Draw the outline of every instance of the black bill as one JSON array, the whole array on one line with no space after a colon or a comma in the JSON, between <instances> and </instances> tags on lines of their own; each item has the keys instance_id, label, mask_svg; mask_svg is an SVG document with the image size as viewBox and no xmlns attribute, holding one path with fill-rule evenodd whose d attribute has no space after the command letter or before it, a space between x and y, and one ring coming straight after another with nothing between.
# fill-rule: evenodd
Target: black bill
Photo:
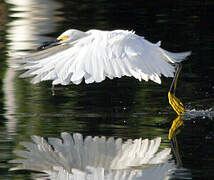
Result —
<instances>
[{"instance_id":1,"label":"black bill","mask_svg":"<svg viewBox=\"0 0 214 180\"><path fill-rule=\"evenodd\" d=\"M53 41L42 42L44 43L36 49L38 50L42 50L47 49L51 47L59 45L59 42L62 41L57 39Z\"/></svg>"}]
</instances>

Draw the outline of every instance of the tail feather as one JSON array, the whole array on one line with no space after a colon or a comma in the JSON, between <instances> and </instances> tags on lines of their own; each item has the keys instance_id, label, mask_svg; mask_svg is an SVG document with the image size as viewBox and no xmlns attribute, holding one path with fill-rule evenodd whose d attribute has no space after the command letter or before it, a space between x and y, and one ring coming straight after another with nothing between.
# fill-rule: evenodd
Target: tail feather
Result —
<instances>
[{"instance_id":1,"label":"tail feather","mask_svg":"<svg viewBox=\"0 0 214 180\"><path fill-rule=\"evenodd\" d=\"M163 53L163 54L169 62L174 63L178 63L184 60L189 56L191 55L191 51L182 52L176 53L170 52L161 48L158 49Z\"/></svg>"}]
</instances>

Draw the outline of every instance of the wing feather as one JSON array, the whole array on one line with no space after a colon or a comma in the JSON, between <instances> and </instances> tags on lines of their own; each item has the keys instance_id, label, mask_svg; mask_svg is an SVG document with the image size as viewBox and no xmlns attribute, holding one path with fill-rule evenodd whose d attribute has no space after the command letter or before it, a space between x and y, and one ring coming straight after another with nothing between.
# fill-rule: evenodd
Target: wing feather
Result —
<instances>
[{"instance_id":1,"label":"wing feather","mask_svg":"<svg viewBox=\"0 0 214 180\"><path fill-rule=\"evenodd\" d=\"M175 68L172 64L183 60L192 53L189 52L173 53L160 48L160 42L154 44L135 34L134 32L118 30L114 31L104 31L92 30L88 33L89 35L79 40L74 44L71 45L67 44L62 44L44 51L39 52L23 58L19 62L24 65L18 69L29 70L20 77L34 77L33 82L36 83L47 80L53 80L52 84L60 84L65 85L71 82L79 85L84 77L86 83L99 82L103 81L107 77L111 79L115 77L129 76L133 76L139 80L144 80L146 81L151 80L157 83L161 83L160 77L163 75L167 77L174 77Z\"/></svg>"}]
</instances>

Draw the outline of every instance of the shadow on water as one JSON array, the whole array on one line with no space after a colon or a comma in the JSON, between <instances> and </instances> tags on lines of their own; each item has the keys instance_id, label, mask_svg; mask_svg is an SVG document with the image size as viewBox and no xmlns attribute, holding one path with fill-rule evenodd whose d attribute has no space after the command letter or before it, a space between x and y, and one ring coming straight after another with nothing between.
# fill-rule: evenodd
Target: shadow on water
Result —
<instances>
[{"instance_id":1,"label":"shadow on water","mask_svg":"<svg viewBox=\"0 0 214 180\"><path fill-rule=\"evenodd\" d=\"M29 141L31 135L37 135L45 137L59 137L60 133L65 131L70 133L79 132L85 136L91 135L122 138L125 140L131 138L149 138L162 137L160 149L169 148L174 149L173 158L176 162L177 171L171 179L180 179L193 177L193 179L213 179L213 158L213 115L207 110L202 113L201 109L213 108L214 91L213 72L213 37L213 23L210 23L211 9L214 5L212 1L201 2L195 1L170 1L142 2L137 0L131 1L96 1L96 3L87 0L83 3L79 1L27 0L23 1L5 0L4 2L0 1L0 58L0 140L0 179L30 179L29 173L25 171L21 172L7 172L11 165L6 162L14 158L13 150L22 148L18 142ZM24 80L18 78L19 73L15 72L10 59L14 56L27 53L37 47L43 42L52 40L65 30L70 28L85 30L93 28L106 29L133 29L139 34L154 42L161 40L164 48L177 51L192 50L193 54L184 64L176 95L185 103L188 109L197 108L193 111L188 110L189 116L182 117L183 125L176 132L172 139L172 144L168 137L168 131L172 121L175 117L168 104L167 93L171 80L162 77L162 86L150 82L139 82L132 78L127 78L108 80L98 84L87 85L83 83L78 86L72 85L66 87L58 86L55 90L55 96L52 96L50 81L34 85L30 84L28 79ZM188 169L186 172L182 167Z\"/></svg>"}]
</instances>

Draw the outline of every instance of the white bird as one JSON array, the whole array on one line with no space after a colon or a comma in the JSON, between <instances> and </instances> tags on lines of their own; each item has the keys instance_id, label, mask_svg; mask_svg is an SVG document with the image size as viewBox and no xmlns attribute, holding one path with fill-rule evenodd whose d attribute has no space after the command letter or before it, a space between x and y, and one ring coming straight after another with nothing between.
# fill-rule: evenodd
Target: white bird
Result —
<instances>
[{"instance_id":1,"label":"white bird","mask_svg":"<svg viewBox=\"0 0 214 180\"><path fill-rule=\"evenodd\" d=\"M42 81L51 80L53 85L61 84L62 85L66 85L70 83L79 84L84 77L85 83L102 82L107 76L110 80L115 77L132 76L141 81L142 79L146 81L151 80L157 83L161 84L161 75L168 77L174 77L175 67L173 64L180 62L192 53L188 52L174 53L165 50L160 47L161 43L160 41L154 44L148 41L141 36L136 35L134 31L118 30L111 31L91 30L84 32L74 29L70 29L61 34L54 43L46 43L38 49L43 50L26 56L21 57L18 63L22 63L25 64L18 69L28 70L27 72L21 75L21 77L34 77L31 83L37 83Z\"/></svg>"},{"instance_id":2,"label":"white bird","mask_svg":"<svg viewBox=\"0 0 214 180\"><path fill-rule=\"evenodd\" d=\"M132 140L130 139L124 142L120 138L116 139L111 137L107 139L104 137L94 137L88 136L84 138L78 133L71 135L67 133L62 133L61 135L62 139L54 138L50 138L46 141L44 138L37 136L31 136L34 143L26 142L22 142L22 145L29 151L15 151L16 154L23 158L10 161L13 163L18 163L19 166L10 170L15 170L26 169L46 173L49 178L55 180L131 180L159 180L168 179L169 175L175 170L175 166L174 162L169 162L171 148L166 148L158 152L161 140L161 138L156 138L152 140L144 139L145 140L139 139Z\"/></svg>"},{"instance_id":3,"label":"white bird","mask_svg":"<svg viewBox=\"0 0 214 180\"><path fill-rule=\"evenodd\" d=\"M151 80L157 83L161 84L161 75L168 77L174 77L173 81L168 94L169 102L178 115L182 114L185 111L182 103L179 99L175 97L175 92L177 81L181 67L180 62L190 55L190 51L186 52L174 53L165 50L160 47L161 43L160 41L154 44L148 41L141 36L136 35L134 31L116 30L112 31L90 30L86 32L79 31L79 30L72 29L66 31L62 34L52 43L45 43L38 49L41 51L19 58L15 62L23 64L18 70L28 70L20 76L24 78L33 76L32 83L37 83L42 81L51 80L53 86L59 84L64 85L68 85L69 83L80 84L83 78L85 79L85 83L101 82L107 77L112 80L115 77L132 76L141 81L142 79L146 81Z\"/></svg>"}]
</instances>

